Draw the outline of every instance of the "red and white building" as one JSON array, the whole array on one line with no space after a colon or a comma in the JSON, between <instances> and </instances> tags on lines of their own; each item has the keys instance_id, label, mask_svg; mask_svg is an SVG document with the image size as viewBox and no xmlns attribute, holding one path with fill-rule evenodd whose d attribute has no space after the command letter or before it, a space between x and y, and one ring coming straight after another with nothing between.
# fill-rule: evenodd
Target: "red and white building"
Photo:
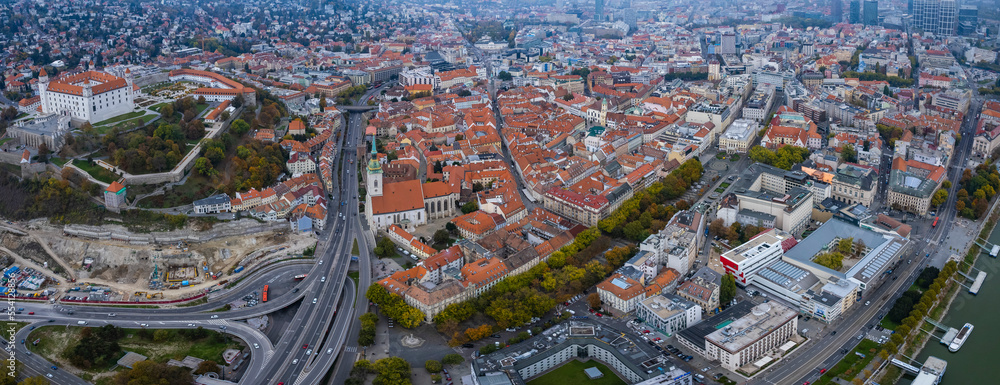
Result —
<instances>
[{"instance_id":1,"label":"red and white building","mask_svg":"<svg viewBox=\"0 0 1000 385\"><path fill-rule=\"evenodd\" d=\"M798 243L792 235L777 229L772 229L758 235L749 241L721 255L720 259L727 273L734 276L738 284L745 286L752 275L765 266L781 258L785 251Z\"/></svg>"}]
</instances>

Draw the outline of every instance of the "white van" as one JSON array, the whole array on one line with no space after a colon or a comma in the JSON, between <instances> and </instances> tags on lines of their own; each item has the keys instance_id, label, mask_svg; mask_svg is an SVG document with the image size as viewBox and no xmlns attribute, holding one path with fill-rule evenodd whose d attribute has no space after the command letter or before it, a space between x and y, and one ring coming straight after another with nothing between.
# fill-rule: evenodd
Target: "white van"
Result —
<instances>
[{"instance_id":1,"label":"white van","mask_svg":"<svg viewBox=\"0 0 1000 385\"><path fill-rule=\"evenodd\" d=\"M82 320L77 322L78 325L86 325L87 323L87 321L84 321Z\"/></svg>"}]
</instances>

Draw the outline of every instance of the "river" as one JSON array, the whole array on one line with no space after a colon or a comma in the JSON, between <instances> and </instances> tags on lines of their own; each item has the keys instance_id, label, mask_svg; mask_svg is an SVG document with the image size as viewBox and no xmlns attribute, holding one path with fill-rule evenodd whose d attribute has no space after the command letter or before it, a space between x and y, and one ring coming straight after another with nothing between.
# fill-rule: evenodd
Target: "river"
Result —
<instances>
[{"instance_id":1,"label":"river","mask_svg":"<svg viewBox=\"0 0 1000 385\"><path fill-rule=\"evenodd\" d=\"M941 384L948 385L981 384L996 383L996 375L991 368L995 361L996 342L1000 340L1000 325L996 322L1000 313L1000 308L996 305L1000 295L1000 260L989 257L988 253L983 253L978 259L975 268L987 272L988 276L978 295L973 296L964 289L956 296L948 313L943 320L944 324L959 329L967 322L972 323L975 327L969 338L957 353L950 352L946 346L939 343L937 339L929 341L916 360L923 363L929 355L946 360L948 365ZM1000 224L990 234L989 241L994 244L1000 243ZM898 384L909 384L914 376L907 375Z\"/></svg>"}]
</instances>

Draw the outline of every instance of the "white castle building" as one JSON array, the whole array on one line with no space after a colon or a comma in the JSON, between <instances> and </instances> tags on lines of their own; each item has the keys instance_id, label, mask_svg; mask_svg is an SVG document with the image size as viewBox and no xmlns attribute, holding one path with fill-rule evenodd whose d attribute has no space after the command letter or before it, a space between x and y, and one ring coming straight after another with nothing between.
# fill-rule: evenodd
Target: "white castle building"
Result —
<instances>
[{"instance_id":1,"label":"white castle building","mask_svg":"<svg viewBox=\"0 0 1000 385\"><path fill-rule=\"evenodd\" d=\"M85 122L95 123L134 111L134 98L137 92L133 87L131 74L127 69L124 78L97 71L88 71L55 79L50 82L45 69L40 72L38 87L43 112L47 114L68 114L74 124L81 124Z\"/></svg>"}]
</instances>

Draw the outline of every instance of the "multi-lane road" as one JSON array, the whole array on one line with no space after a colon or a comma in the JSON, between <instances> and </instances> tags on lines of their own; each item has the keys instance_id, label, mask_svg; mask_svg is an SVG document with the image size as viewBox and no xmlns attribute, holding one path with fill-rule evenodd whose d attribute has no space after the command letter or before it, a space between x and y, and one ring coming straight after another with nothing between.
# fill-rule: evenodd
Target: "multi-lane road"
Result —
<instances>
[{"instance_id":1,"label":"multi-lane road","mask_svg":"<svg viewBox=\"0 0 1000 385\"><path fill-rule=\"evenodd\" d=\"M336 137L337 153L334 187L329 200L327 227L320 235L315 261L287 261L274 264L249 275L237 288L212 297L206 304L174 309L140 309L105 306L80 306L38 303L18 303L24 310L17 320L33 322L33 326L52 325L78 325L79 320L87 322L87 326L102 326L108 324L129 328L190 328L203 327L222 331L243 340L250 347L251 357L243 375L244 382L258 384L319 384L336 364L331 381L344 381L347 377L354 360L360 323L356 317L368 307L362 295L371 283L369 237L358 212L359 203L357 165L365 163L358 156L357 147L363 147L362 114L354 113L348 118L342 135ZM28 353L25 345L20 343L30 332L28 327L17 332L15 340L17 358L29 375L52 375L51 380L61 384L86 384L83 380L64 370L52 370L53 364L38 355ZM276 344L241 320L269 314L294 304L299 305ZM269 301L253 306L222 312L211 312L224 304L252 293L273 282L278 282L285 286L284 294L273 295ZM351 249L356 239L360 250L357 266L360 272L357 287L347 274L351 266ZM293 275L309 272L307 278L290 288ZM368 92L358 100L359 106L378 93L379 87Z\"/></svg>"}]
</instances>

